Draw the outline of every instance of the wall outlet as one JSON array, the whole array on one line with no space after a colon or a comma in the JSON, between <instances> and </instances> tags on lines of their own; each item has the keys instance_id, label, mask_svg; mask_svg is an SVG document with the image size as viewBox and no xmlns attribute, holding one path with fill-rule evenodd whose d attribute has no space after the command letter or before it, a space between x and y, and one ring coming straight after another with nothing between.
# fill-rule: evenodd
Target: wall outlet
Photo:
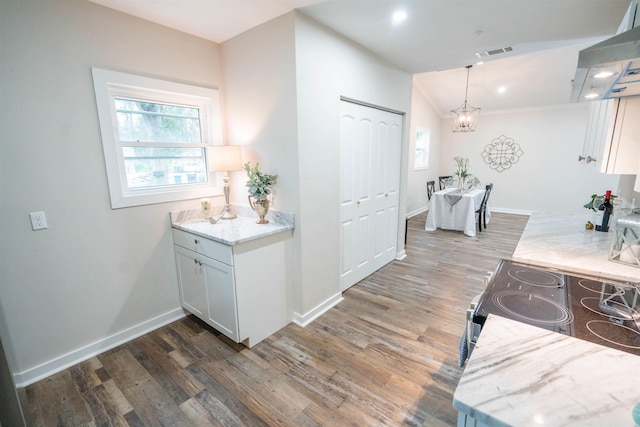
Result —
<instances>
[{"instance_id":1,"label":"wall outlet","mask_svg":"<svg viewBox=\"0 0 640 427\"><path fill-rule=\"evenodd\" d=\"M39 212L33 212L29 213L31 221L32 230L37 230L44 229L48 228L45 213L41 211Z\"/></svg>"}]
</instances>

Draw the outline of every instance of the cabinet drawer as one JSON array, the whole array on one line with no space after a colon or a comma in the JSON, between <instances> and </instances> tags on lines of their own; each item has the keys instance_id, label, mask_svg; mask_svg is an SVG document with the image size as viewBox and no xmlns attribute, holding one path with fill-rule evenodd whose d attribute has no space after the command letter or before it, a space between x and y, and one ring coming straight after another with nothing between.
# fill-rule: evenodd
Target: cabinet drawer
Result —
<instances>
[{"instance_id":1,"label":"cabinet drawer","mask_svg":"<svg viewBox=\"0 0 640 427\"><path fill-rule=\"evenodd\" d=\"M233 260L232 247L224 244L173 228L172 229L173 240L175 244L196 252L199 254L203 255L229 265L233 265Z\"/></svg>"}]
</instances>

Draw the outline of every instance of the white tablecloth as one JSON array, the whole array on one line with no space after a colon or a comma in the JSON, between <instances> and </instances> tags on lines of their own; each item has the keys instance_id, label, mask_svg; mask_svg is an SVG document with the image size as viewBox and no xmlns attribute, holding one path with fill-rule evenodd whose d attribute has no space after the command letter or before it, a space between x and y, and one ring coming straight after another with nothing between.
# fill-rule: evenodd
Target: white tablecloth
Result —
<instances>
[{"instance_id":1,"label":"white tablecloth","mask_svg":"<svg viewBox=\"0 0 640 427\"><path fill-rule=\"evenodd\" d=\"M425 231L434 231L438 228L464 231L464 234L472 237L476 235L476 217L475 212L480 206L486 190L484 188L469 190L460 194L457 189L450 188L433 193L431 200L425 226ZM486 215L488 224L490 217L488 206ZM456 202L457 196L461 196Z\"/></svg>"}]
</instances>

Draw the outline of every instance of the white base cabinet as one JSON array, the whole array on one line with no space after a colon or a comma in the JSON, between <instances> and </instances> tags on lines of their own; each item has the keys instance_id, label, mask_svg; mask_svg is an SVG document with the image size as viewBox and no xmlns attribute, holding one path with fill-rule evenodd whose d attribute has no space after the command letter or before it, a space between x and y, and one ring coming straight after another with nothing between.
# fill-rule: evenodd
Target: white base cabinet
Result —
<instances>
[{"instance_id":1,"label":"white base cabinet","mask_svg":"<svg viewBox=\"0 0 640 427\"><path fill-rule=\"evenodd\" d=\"M174 248L181 305L185 309L234 341L241 342L250 347L276 332L292 320L292 305L290 300L291 230L230 246L173 228Z\"/></svg>"}]
</instances>

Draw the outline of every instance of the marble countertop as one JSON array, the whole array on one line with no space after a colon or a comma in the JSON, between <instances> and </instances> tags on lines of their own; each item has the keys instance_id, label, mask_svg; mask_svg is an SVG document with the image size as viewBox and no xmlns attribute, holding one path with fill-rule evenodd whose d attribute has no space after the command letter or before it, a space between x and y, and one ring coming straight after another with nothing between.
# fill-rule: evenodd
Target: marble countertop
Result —
<instances>
[{"instance_id":1,"label":"marble countertop","mask_svg":"<svg viewBox=\"0 0 640 427\"><path fill-rule=\"evenodd\" d=\"M208 220L204 220L200 210L188 210L169 213L172 227L191 233L228 245L234 245L286 231L294 229L294 214L270 209L266 217L270 222L266 224L257 224L258 216L249 206L232 206L231 211L237 214L238 218L229 220L220 220L215 224L211 224ZM215 219L219 214L213 213Z\"/></svg>"},{"instance_id":2,"label":"marble countertop","mask_svg":"<svg viewBox=\"0 0 640 427\"><path fill-rule=\"evenodd\" d=\"M536 212L531 215L515 251L512 256L512 260L524 263L559 269L569 273L575 273L605 280L612 280L635 283L640 282L640 268L608 260L611 242L614 236L613 228L608 232L600 232L593 230L586 230L584 226L589 216L580 214L563 214Z\"/></svg>"},{"instance_id":3,"label":"marble countertop","mask_svg":"<svg viewBox=\"0 0 640 427\"><path fill-rule=\"evenodd\" d=\"M640 358L634 355L497 316L489 315L455 392L453 403L454 408L490 426L630 426L635 425L632 415L633 407L640 402L640 388L637 383L640 376Z\"/></svg>"}]
</instances>

